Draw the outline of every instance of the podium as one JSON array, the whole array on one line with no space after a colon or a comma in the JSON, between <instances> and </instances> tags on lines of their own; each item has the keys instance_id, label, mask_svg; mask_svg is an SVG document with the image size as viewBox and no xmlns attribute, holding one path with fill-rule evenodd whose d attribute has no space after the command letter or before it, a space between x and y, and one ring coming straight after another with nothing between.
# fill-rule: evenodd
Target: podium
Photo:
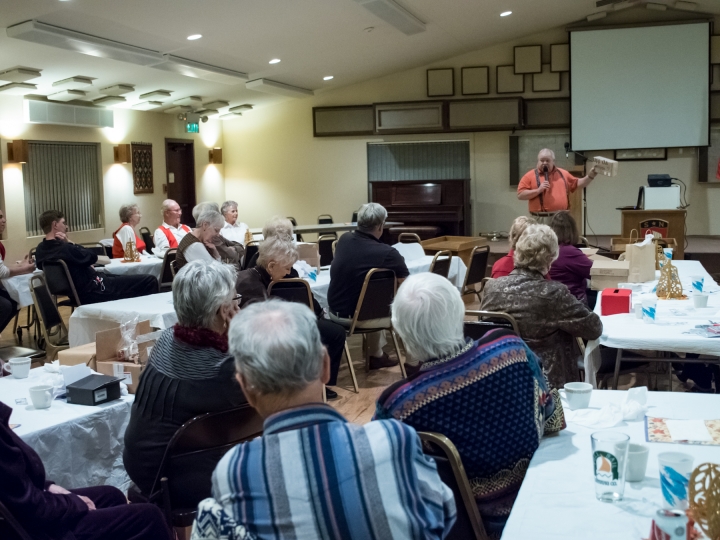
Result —
<instances>
[{"instance_id":1,"label":"podium","mask_svg":"<svg viewBox=\"0 0 720 540\"><path fill-rule=\"evenodd\" d=\"M630 237L630 232L634 229L638 231L639 239L642 240L643 236L643 230L651 229L657 231L665 238L674 238L677 243L676 253L673 254L673 258L679 260L684 260L686 210L682 209L664 210L637 210L627 209L622 211L621 224L622 231L620 235L624 238ZM663 222L667 222L667 228Z\"/></svg>"}]
</instances>

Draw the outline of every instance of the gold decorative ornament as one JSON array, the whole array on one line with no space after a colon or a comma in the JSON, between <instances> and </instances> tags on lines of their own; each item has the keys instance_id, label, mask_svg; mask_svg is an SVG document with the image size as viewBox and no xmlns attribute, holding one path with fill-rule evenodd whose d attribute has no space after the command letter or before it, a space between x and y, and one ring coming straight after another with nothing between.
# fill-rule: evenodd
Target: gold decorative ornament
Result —
<instances>
[{"instance_id":1,"label":"gold decorative ornament","mask_svg":"<svg viewBox=\"0 0 720 540\"><path fill-rule=\"evenodd\" d=\"M687 297L683 295L683 289L680 280L677 268L672 265L672 260L668 259L662 268L656 290L656 294L659 299L683 299Z\"/></svg>"},{"instance_id":2,"label":"gold decorative ornament","mask_svg":"<svg viewBox=\"0 0 720 540\"><path fill-rule=\"evenodd\" d=\"M711 463L700 464L692 473L689 482L689 508L688 513L707 536L712 540L720 540L720 465Z\"/></svg>"},{"instance_id":3,"label":"gold decorative ornament","mask_svg":"<svg viewBox=\"0 0 720 540\"><path fill-rule=\"evenodd\" d=\"M131 262L140 262L141 260L140 255L136 248L135 242L131 241L128 241L124 250L124 257L122 262L126 263Z\"/></svg>"},{"instance_id":4,"label":"gold decorative ornament","mask_svg":"<svg viewBox=\"0 0 720 540\"><path fill-rule=\"evenodd\" d=\"M661 270L668 261L669 259L665 254L663 246L660 242L656 241L656 270Z\"/></svg>"},{"instance_id":5,"label":"gold decorative ornament","mask_svg":"<svg viewBox=\"0 0 720 540\"><path fill-rule=\"evenodd\" d=\"M244 240L245 244L249 243L249 242L253 241L253 236L249 229L247 229L245 235Z\"/></svg>"}]
</instances>

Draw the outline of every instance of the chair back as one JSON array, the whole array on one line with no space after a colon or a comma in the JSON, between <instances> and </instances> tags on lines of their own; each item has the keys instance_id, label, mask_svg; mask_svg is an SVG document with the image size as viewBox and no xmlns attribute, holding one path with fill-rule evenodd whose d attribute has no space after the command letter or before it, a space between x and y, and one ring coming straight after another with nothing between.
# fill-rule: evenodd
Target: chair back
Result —
<instances>
[{"instance_id":1,"label":"chair back","mask_svg":"<svg viewBox=\"0 0 720 540\"><path fill-rule=\"evenodd\" d=\"M292 223L293 227L297 227L297 222L295 218L288 215L287 219ZM301 234L294 233L296 234L296 241L299 242L303 242L303 239Z\"/></svg>"},{"instance_id":2,"label":"chair back","mask_svg":"<svg viewBox=\"0 0 720 540\"><path fill-rule=\"evenodd\" d=\"M141 236L146 245L146 250L152 255L154 247L154 242L152 234L150 230L146 227L141 227L139 230Z\"/></svg>"},{"instance_id":3,"label":"chair back","mask_svg":"<svg viewBox=\"0 0 720 540\"><path fill-rule=\"evenodd\" d=\"M439 433L423 432L417 432L423 442L423 451L436 462L439 475L443 483L450 487L453 492L456 504L457 520L445 540L464 540L468 539L487 540L487 535L461 459L456 447L447 437Z\"/></svg>"},{"instance_id":4,"label":"chair back","mask_svg":"<svg viewBox=\"0 0 720 540\"><path fill-rule=\"evenodd\" d=\"M177 248L173 248L167 250L164 255L161 272L160 289L166 289L171 287L174 278L174 274L171 267L171 263L176 260L177 254Z\"/></svg>"},{"instance_id":5,"label":"chair back","mask_svg":"<svg viewBox=\"0 0 720 540\"><path fill-rule=\"evenodd\" d=\"M398 243L421 243L421 239L419 235L412 233L405 232L398 235Z\"/></svg>"},{"instance_id":6,"label":"chair back","mask_svg":"<svg viewBox=\"0 0 720 540\"><path fill-rule=\"evenodd\" d=\"M255 265L259 248L259 241L249 241L245 247L245 256L243 266L243 270L251 268ZM250 265L252 261L252 266Z\"/></svg>"},{"instance_id":7,"label":"chair back","mask_svg":"<svg viewBox=\"0 0 720 540\"><path fill-rule=\"evenodd\" d=\"M30 288L38 318L46 336L56 335L55 330L59 327L67 336L67 330L43 275L36 274L31 277L30 284Z\"/></svg>"},{"instance_id":8,"label":"chair back","mask_svg":"<svg viewBox=\"0 0 720 540\"><path fill-rule=\"evenodd\" d=\"M43 270L45 277L47 287L51 295L57 298L59 296L67 296L72 304L77 308L81 303L67 266L65 262L61 260L54 261L46 261L43 265Z\"/></svg>"},{"instance_id":9,"label":"chair back","mask_svg":"<svg viewBox=\"0 0 720 540\"><path fill-rule=\"evenodd\" d=\"M177 271L177 266L178 262L177 259L175 259L170 262L170 266L171 274L174 282L174 278L178 270Z\"/></svg>"},{"instance_id":10,"label":"chair back","mask_svg":"<svg viewBox=\"0 0 720 540\"><path fill-rule=\"evenodd\" d=\"M91 251L99 256L106 256L107 252L105 248L101 243L97 242L90 243L80 243L79 245Z\"/></svg>"},{"instance_id":11,"label":"chair back","mask_svg":"<svg viewBox=\"0 0 720 540\"><path fill-rule=\"evenodd\" d=\"M452 258L452 253L448 250L441 250L436 253L428 271L442 276L448 279Z\"/></svg>"},{"instance_id":12,"label":"chair back","mask_svg":"<svg viewBox=\"0 0 720 540\"><path fill-rule=\"evenodd\" d=\"M333 220L332 216L329 214L322 214L318 216L318 224L330 224L334 223Z\"/></svg>"},{"instance_id":13,"label":"chair back","mask_svg":"<svg viewBox=\"0 0 720 540\"><path fill-rule=\"evenodd\" d=\"M496 312L473 310L469 310L465 312L466 317L470 316L477 317L476 321L464 320L464 335L474 340L477 340L483 337L490 331L496 329L503 329L512 331L519 336L520 335L517 322L513 316L503 312Z\"/></svg>"},{"instance_id":14,"label":"chair back","mask_svg":"<svg viewBox=\"0 0 720 540\"><path fill-rule=\"evenodd\" d=\"M15 518L10 512L4 504L0 501L0 533L7 529L3 525L4 522L12 533L14 533L14 536L10 536L10 540L14 540L14 538L21 540L33 540L30 535Z\"/></svg>"},{"instance_id":15,"label":"chair back","mask_svg":"<svg viewBox=\"0 0 720 540\"><path fill-rule=\"evenodd\" d=\"M332 243L332 247L333 259L334 257L338 240L334 240Z\"/></svg>"},{"instance_id":16,"label":"chair back","mask_svg":"<svg viewBox=\"0 0 720 540\"><path fill-rule=\"evenodd\" d=\"M397 288L395 274L393 270L378 268L373 268L366 275L356 307L352 325L351 332L354 331L355 323L361 321L391 317L391 307Z\"/></svg>"},{"instance_id":17,"label":"chair back","mask_svg":"<svg viewBox=\"0 0 720 540\"><path fill-rule=\"evenodd\" d=\"M268 288L268 296L273 296L278 297L290 302L294 302L304 304L313 310L313 298L310 286L305 280L298 278L289 278L271 282Z\"/></svg>"},{"instance_id":18,"label":"chair back","mask_svg":"<svg viewBox=\"0 0 720 540\"><path fill-rule=\"evenodd\" d=\"M333 243L337 241L337 235L321 235L318 239L318 249L320 256L320 266L328 266L333 262L334 254Z\"/></svg>"},{"instance_id":19,"label":"chair back","mask_svg":"<svg viewBox=\"0 0 720 540\"><path fill-rule=\"evenodd\" d=\"M354 211L352 214L351 224L352 223L356 223L358 218L358 211Z\"/></svg>"},{"instance_id":20,"label":"chair back","mask_svg":"<svg viewBox=\"0 0 720 540\"><path fill-rule=\"evenodd\" d=\"M487 267L490 249L490 246L487 245L483 246L477 246L473 248L470 257L470 263L466 273L464 286L463 288L473 285L482 281L487 271Z\"/></svg>"}]
</instances>

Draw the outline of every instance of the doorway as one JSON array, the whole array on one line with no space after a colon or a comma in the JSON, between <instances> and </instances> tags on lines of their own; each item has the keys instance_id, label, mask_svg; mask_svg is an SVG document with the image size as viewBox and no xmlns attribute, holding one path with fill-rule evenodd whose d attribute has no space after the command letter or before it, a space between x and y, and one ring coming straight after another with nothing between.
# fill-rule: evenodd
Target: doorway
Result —
<instances>
[{"instance_id":1,"label":"doorway","mask_svg":"<svg viewBox=\"0 0 720 540\"><path fill-rule=\"evenodd\" d=\"M196 204L195 167L194 160L194 144L192 140L176 139L165 139L166 149L167 191L167 198L175 200L179 205L182 211L181 222L191 227L195 227L195 222L192 216L192 210Z\"/></svg>"}]
</instances>

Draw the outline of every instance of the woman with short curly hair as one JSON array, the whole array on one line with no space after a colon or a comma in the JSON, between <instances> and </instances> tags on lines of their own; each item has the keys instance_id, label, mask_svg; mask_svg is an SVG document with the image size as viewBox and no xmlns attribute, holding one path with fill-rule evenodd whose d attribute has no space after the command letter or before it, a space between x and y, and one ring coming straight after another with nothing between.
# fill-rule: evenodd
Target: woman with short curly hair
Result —
<instances>
[{"instance_id":1,"label":"woman with short curly hair","mask_svg":"<svg viewBox=\"0 0 720 540\"><path fill-rule=\"evenodd\" d=\"M114 240L112 250L113 258L123 258L125 250L128 242L134 242L136 248L139 253L143 253L146 248L145 242L136 234L135 229L141 220L142 215L137 204L132 203L123 205L119 208L119 217L122 223L119 229L112 234Z\"/></svg>"}]
</instances>

